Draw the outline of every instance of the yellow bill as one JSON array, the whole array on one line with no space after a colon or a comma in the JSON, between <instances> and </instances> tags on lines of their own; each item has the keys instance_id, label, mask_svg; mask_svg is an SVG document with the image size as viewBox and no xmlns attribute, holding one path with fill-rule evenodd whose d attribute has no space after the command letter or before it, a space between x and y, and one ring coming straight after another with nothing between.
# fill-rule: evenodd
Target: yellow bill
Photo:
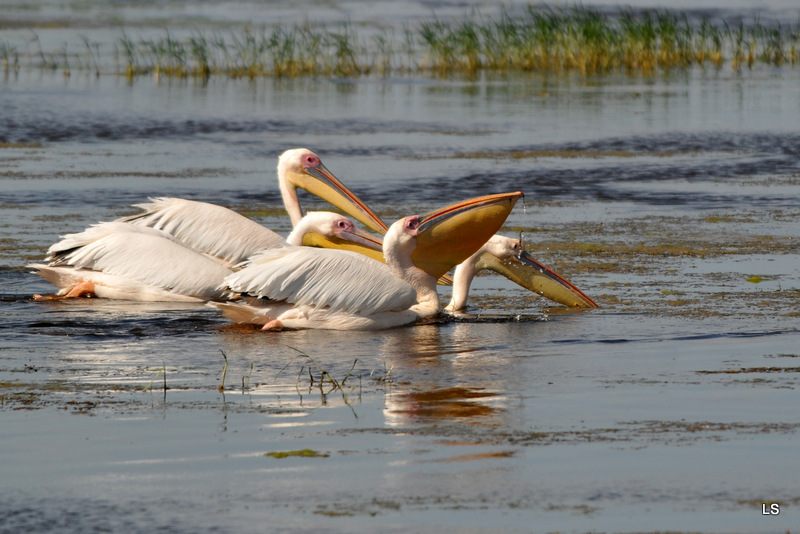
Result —
<instances>
[{"instance_id":1,"label":"yellow bill","mask_svg":"<svg viewBox=\"0 0 800 534\"><path fill-rule=\"evenodd\" d=\"M385 263L382 248L383 242L381 238L354 228L353 231L342 233L332 237L328 237L318 232L308 232L303 235L302 245L307 246L325 248L333 248L343 250L347 250L359 253L381 262Z\"/></svg>"},{"instance_id":2,"label":"yellow bill","mask_svg":"<svg viewBox=\"0 0 800 534\"><path fill-rule=\"evenodd\" d=\"M458 203L422 216L417 231L417 246L410 258L416 266L436 278L440 278L450 269L470 257L500 229L513 208L517 200L523 196L523 192L516 192L479 197Z\"/></svg>"},{"instance_id":3,"label":"yellow bill","mask_svg":"<svg viewBox=\"0 0 800 534\"><path fill-rule=\"evenodd\" d=\"M523 250L519 255L503 260L489 253L482 254L476 264L476 271L487 269L494 271L523 287L553 301L570 307L585 308L596 308L600 306L570 282L552 270L540 263Z\"/></svg>"},{"instance_id":4,"label":"yellow bill","mask_svg":"<svg viewBox=\"0 0 800 534\"><path fill-rule=\"evenodd\" d=\"M319 162L317 166L304 168L302 172L291 172L286 177L288 186L303 189L325 200L343 211L363 224L382 234L386 233L388 226L363 202L333 175L323 164Z\"/></svg>"}]
</instances>

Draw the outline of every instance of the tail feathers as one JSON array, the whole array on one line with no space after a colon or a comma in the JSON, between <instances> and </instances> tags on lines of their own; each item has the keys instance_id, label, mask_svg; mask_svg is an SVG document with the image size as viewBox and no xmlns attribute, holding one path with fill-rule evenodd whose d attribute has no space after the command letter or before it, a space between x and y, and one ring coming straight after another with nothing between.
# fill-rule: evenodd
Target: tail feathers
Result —
<instances>
[{"instance_id":1,"label":"tail feathers","mask_svg":"<svg viewBox=\"0 0 800 534\"><path fill-rule=\"evenodd\" d=\"M84 280L84 278L78 274L78 271L71 269L64 269L42 264L29 264L27 267L37 270L32 272L39 275L52 284L60 289L57 295L63 295L69 292L70 289Z\"/></svg>"}]
</instances>

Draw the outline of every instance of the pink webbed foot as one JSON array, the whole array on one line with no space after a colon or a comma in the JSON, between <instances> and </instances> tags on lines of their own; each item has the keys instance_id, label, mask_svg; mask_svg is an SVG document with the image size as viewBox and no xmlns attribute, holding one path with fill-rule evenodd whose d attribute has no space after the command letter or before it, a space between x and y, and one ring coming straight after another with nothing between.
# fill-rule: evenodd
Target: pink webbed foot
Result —
<instances>
[{"instance_id":1,"label":"pink webbed foot","mask_svg":"<svg viewBox=\"0 0 800 534\"><path fill-rule=\"evenodd\" d=\"M283 325L281 321L277 320L272 320L263 325L262 330L267 331L279 331L283 330Z\"/></svg>"},{"instance_id":2,"label":"pink webbed foot","mask_svg":"<svg viewBox=\"0 0 800 534\"><path fill-rule=\"evenodd\" d=\"M87 297L95 297L95 283L88 281L84 281L77 284L70 289L66 294L60 295L57 294L53 295L48 295L34 294L32 298L36 301L43 301L58 300L70 298Z\"/></svg>"},{"instance_id":3,"label":"pink webbed foot","mask_svg":"<svg viewBox=\"0 0 800 534\"><path fill-rule=\"evenodd\" d=\"M74 298L88 296L95 296L95 284L90 281L83 281L71 288L69 292L63 298Z\"/></svg>"}]
</instances>

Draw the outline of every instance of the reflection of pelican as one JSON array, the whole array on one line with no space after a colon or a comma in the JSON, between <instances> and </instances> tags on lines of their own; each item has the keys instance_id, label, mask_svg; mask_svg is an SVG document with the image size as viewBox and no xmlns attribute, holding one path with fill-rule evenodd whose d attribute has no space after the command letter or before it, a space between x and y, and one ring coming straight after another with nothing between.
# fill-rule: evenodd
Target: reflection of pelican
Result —
<instances>
[{"instance_id":1,"label":"reflection of pelican","mask_svg":"<svg viewBox=\"0 0 800 534\"><path fill-rule=\"evenodd\" d=\"M456 386L439 389L431 389L420 391L391 391L386 396L386 407L384 411L388 425L406 425L420 422L466 418L470 419L470 423L474 424L476 418L490 418L496 414L496 408L491 404L498 399L498 393L483 388Z\"/></svg>"},{"instance_id":2,"label":"reflection of pelican","mask_svg":"<svg viewBox=\"0 0 800 534\"><path fill-rule=\"evenodd\" d=\"M482 270L491 270L501 274L516 283L551 300L572 307L599 307L596 303L570 282L537 261L523 249L520 240L498 235L495 235L468 259L457 266L454 275L452 298L446 309L450 311L459 311L465 309L470 286L475 275Z\"/></svg>"},{"instance_id":3,"label":"reflection of pelican","mask_svg":"<svg viewBox=\"0 0 800 534\"><path fill-rule=\"evenodd\" d=\"M95 225L80 233L67 235L49 249L49 265L33 264L40 275L61 289L59 295L65 297L75 297L90 294L100 297L144 301L188 301L223 300L234 294L220 287L224 278L232 273L230 269L211 258L187 246L168 233L152 228L117 221ZM286 248L293 245L300 246L305 239L325 240L332 247L356 243L362 247L373 247L373 254L379 254L379 244L375 244L370 235L360 231L344 216L328 212L310 212L297 226L287 239L279 238L272 243L273 248Z\"/></svg>"},{"instance_id":4,"label":"reflection of pelican","mask_svg":"<svg viewBox=\"0 0 800 534\"><path fill-rule=\"evenodd\" d=\"M410 216L395 222L387 232L383 245L385 265L351 252L311 248L274 249L255 256L247 267L226 278L230 290L262 299L254 304L227 303L215 305L234 321L261 324L265 329L298 328L359 329L380 329L407 324L438 313L440 308L436 287L438 278L449 269L468 258L502 225L521 192L476 198L442 209L422 217Z\"/></svg>"},{"instance_id":5,"label":"reflection of pelican","mask_svg":"<svg viewBox=\"0 0 800 534\"><path fill-rule=\"evenodd\" d=\"M386 392L384 410L385 424L392 427L426 423L467 423L471 425L498 425L507 412L510 399L504 394L509 384L508 372L514 360L505 346L497 346L498 335L514 335L498 325L477 329L471 323L455 323L446 328L440 328L434 324L417 326L408 332L385 332L376 355L388 377L397 380Z\"/></svg>"},{"instance_id":6,"label":"reflection of pelican","mask_svg":"<svg viewBox=\"0 0 800 534\"><path fill-rule=\"evenodd\" d=\"M278 234L231 210L217 205L177 198L157 198L148 203L136 205L146 211L120 220L126 222L156 228L171 234L188 246L218 259L229 267L245 260L251 255L259 251L279 246L284 241ZM385 233L386 225L362 201L345 187L322 163L319 157L308 149L293 149L285 152L279 157L278 170L278 180L285 207L295 227L303 217L296 189L303 188L343 210L349 215L381 233Z\"/></svg>"}]
</instances>

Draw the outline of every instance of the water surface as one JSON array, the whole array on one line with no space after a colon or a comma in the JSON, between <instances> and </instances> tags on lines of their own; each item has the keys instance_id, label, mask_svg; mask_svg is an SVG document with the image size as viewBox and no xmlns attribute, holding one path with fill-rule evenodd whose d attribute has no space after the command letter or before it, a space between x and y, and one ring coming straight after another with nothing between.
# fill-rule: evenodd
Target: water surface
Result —
<instances>
[{"instance_id":1,"label":"water surface","mask_svg":"<svg viewBox=\"0 0 800 534\"><path fill-rule=\"evenodd\" d=\"M799 523L796 467L800 268L798 255L800 80L796 68L760 68L740 73L703 68L650 77L602 76L484 75L476 79L397 78L197 81L53 73L29 69L4 76L0 93L0 307L0 413L4 434L0 455L0 523L3 531L183 531L206 532L308 531L576 532L615 531L786 532ZM480 194L521 190L527 195L509 219L503 233L523 236L538 259L555 267L602 304L599 310L571 311L548 303L494 275L476 278L468 317L376 333L304 332L261 333L234 327L204 306L99 301L33 302L31 295L54 290L25 268L63 234L127 214L150 196L176 196L224 204L284 234L289 230L273 175L278 153L304 145L388 220ZM762 516L762 502L780 503L780 516ZM315 455L277 458L266 454L305 450ZM338 389L320 374L322 369L343 385ZM308 196L305 207L325 207Z\"/></svg>"}]
</instances>

